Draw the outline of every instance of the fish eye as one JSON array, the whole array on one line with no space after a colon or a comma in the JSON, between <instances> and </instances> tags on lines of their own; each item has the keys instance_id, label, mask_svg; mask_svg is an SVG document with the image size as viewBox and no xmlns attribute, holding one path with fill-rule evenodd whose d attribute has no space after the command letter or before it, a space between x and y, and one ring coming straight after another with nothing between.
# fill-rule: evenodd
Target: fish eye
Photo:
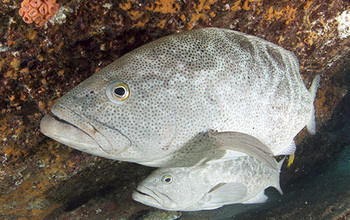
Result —
<instances>
[{"instance_id":1,"label":"fish eye","mask_svg":"<svg viewBox=\"0 0 350 220\"><path fill-rule=\"evenodd\" d=\"M109 84L106 89L106 94L108 98L112 103L119 104L124 101L127 100L130 94L130 91L128 85L122 82L114 82L110 84Z\"/></svg>"},{"instance_id":2,"label":"fish eye","mask_svg":"<svg viewBox=\"0 0 350 220\"><path fill-rule=\"evenodd\" d=\"M173 182L173 178L172 175L168 174L164 175L163 175L161 179L161 182L167 184L171 184Z\"/></svg>"}]
</instances>

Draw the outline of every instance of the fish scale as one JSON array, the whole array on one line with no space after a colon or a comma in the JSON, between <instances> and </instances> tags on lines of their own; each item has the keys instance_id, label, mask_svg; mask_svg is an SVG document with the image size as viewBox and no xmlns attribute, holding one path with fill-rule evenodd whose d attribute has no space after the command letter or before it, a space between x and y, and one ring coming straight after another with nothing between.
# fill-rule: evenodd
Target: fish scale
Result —
<instances>
[{"instance_id":1,"label":"fish scale","mask_svg":"<svg viewBox=\"0 0 350 220\"><path fill-rule=\"evenodd\" d=\"M215 158L222 157L224 153L208 143L201 144L196 140L208 131L225 132L239 132L255 137L268 146L273 155L291 155L295 150L294 138L301 129L307 125L309 130L314 132L315 128L313 104L319 80L316 76L309 92L300 77L298 60L293 53L262 39L235 31L217 28L203 28L172 35L156 40L138 48L118 59L74 88L58 100L51 109L54 116L45 116L41 122L41 129L44 134L66 145L88 153L112 159L133 162L153 167L188 166L196 164L202 158ZM121 101L114 99L113 88L124 84L129 95L126 100Z\"/></svg>"}]
</instances>

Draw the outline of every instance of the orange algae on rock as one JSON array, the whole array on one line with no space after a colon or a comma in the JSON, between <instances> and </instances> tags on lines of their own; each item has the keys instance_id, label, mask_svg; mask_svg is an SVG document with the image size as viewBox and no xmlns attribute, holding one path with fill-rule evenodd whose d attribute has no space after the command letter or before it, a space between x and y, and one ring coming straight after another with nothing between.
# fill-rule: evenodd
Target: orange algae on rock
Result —
<instances>
[{"instance_id":1,"label":"orange algae on rock","mask_svg":"<svg viewBox=\"0 0 350 220\"><path fill-rule=\"evenodd\" d=\"M54 14L58 11L60 5L56 3L56 0L24 0L21 4L21 8L19 9L19 13L20 15L23 19L23 21L29 24L34 22L36 27L38 27L43 26L46 22L52 18Z\"/></svg>"},{"instance_id":2,"label":"orange algae on rock","mask_svg":"<svg viewBox=\"0 0 350 220\"><path fill-rule=\"evenodd\" d=\"M290 21L294 20L295 19L295 15L298 8L295 7L295 8L288 5L285 6L285 7L280 10L275 9L273 6L270 7L265 14L264 17L268 22L272 20L273 19L284 19L286 24L288 25ZM310 7L306 5L305 7Z\"/></svg>"},{"instance_id":3,"label":"orange algae on rock","mask_svg":"<svg viewBox=\"0 0 350 220\"><path fill-rule=\"evenodd\" d=\"M156 12L167 13L177 13L180 9L180 5L174 0L157 0L150 6L146 7L147 10Z\"/></svg>"}]
</instances>

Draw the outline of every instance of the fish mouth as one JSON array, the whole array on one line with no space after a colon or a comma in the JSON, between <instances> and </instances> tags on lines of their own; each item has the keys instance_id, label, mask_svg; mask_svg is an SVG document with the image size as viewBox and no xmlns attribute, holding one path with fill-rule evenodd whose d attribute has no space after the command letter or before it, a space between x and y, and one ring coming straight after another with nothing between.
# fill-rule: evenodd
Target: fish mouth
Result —
<instances>
[{"instance_id":1,"label":"fish mouth","mask_svg":"<svg viewBox=\"0 0 350 220\"><path fill-rule=\"evenodd\" d=\"M109 128L97 121L90 119L83 115L78 113L64 105L60 104L55 104L51 110L51 114L45 115L40 122L40 129L43 134L55 140L75 149L99 156L100 156L112 159L118 159L117 155L125 151L131 144L130 140L114 129ZM113 134L113 138L118 140L118 147L113 146L107 136ZM109 132L106 136L105 132Z\"/></svg>"},{"instance_id":2,"label":"fish mouth","mask_svg":"<svg viewBox=\"0 0 350 220\"><path fill-rule=\"evenodd\" d=\"M170 197L165 194L147 187L143 186L138 186L136 191L133 192L132 197L135 201L142 203L146 205L165 210L173 211L177 209L175 209L175 204L171 199Z\"/></svg>"}]
</instances>

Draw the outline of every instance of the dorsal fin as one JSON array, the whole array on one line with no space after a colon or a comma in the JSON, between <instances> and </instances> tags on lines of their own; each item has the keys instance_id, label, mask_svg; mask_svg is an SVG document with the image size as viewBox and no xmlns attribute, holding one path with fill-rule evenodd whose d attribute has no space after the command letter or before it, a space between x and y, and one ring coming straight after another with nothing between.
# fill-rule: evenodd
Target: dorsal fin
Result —
<instances>
[{"instance_id":1,"label":"dorsal fin","mask_svg":"<svg viewBox=\"0 0 350 220\"><path fill-rule=\"evenodd\" d=\"M212 141L215 147L222 150L237 151L254 157L260 161L269 165L276 170L278 169L276 160L272 156L273 154L267 145L266 145L256 138L250 135L244 133L236 132L221 132L209 131L208 134Z\"/></svg>"}]
</instances>

